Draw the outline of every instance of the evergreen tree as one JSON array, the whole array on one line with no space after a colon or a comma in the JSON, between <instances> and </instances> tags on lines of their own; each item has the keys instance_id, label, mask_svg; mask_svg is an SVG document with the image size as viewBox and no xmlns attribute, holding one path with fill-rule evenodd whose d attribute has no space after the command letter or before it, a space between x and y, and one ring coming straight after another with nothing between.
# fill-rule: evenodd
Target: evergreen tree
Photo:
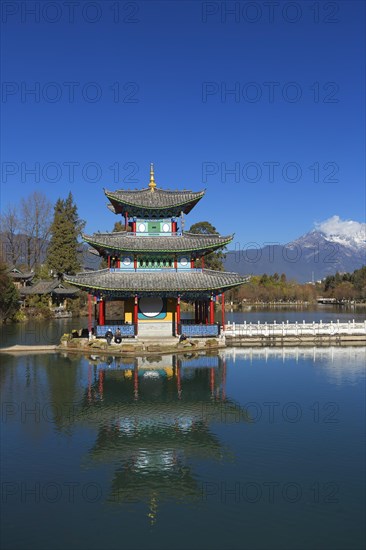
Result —
<instances>
[{"instance_id":1,"label":"evergreen tree","mask_svg":"<svg viewBox=\"0 0 366 550\"><path fill-rule=\"evenodd\" d=\"M225 258L225 254L220 250L211 253L205 256L204 261L204 266L210 269L224 271L223 261ZM189 231L190 233L207 235L210 234L219 234L215 227L207 221L202 221L204 222L199 222L191 226ZM197 267L201 267L201 259L196 262Z\"/></svg>"},{"instance_id":2,"label":"evergreen tree","mask_svg":"<svg viewBox=\"0 0 366 550\"><path fill-rule=\"evenodd\" d=\"M124 224L120 221L116 221L118 222L115 222L112 232L121 232L125 230L125 224Z\"/></svg>"},{"instance_id":3,"label":"evergreen tree","mask_svg":"<svg viewBox=\"0 0 366 550\"><path fill-rule=\"evenodd\" d=\"M85 224L78 216L77 207L74 203L71 191L66 200L58 199L54 208L54 216L50 231L51 235L50 243L47 252L47 265L58 277L62 277L62 273L71 274L75 274L80 268L80 262L78 256L78 250L79 246L78 239Z\"/></svg>"},{"instance_id":4,"label":"evergreen tree","mask_svg":"<svg viewBox=\"0 0 366 550\"><path fill-rule=\"evenodd\" d=\"M0 321L6 321L7 319L11 319L18 310L20 306L19 301L19 294L13 282L7 273L7 266L1 262L0 265Z\"/></svg>"}]
</instances>

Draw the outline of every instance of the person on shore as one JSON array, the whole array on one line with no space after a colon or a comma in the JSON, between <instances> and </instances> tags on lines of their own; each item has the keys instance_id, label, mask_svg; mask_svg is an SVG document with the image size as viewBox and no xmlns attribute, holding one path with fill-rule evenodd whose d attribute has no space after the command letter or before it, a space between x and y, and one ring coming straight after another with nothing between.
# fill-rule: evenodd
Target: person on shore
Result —
<instances>
[{"instance_id":1,"label":"person on shore","mask_svg":"<svg viewBox=\"0 0 366 550\"><path fill-rule=\"evenodd\" d=\"M115 332L114 339L115 343L119 344L120 343L122 342L122 336L119 326Z\"/></svg>"},{"instance_id":2,"label":"person on shore","mask_svg":"<svg viewBox=\"0 0 366 550\"><path fill-rule=\"evenodd\" d=\"M105 334L105 338L106 340L108 345L110 345L112 341L113 337L113 334L111 330L107 330Z\"/></svg>"}]
</instances>

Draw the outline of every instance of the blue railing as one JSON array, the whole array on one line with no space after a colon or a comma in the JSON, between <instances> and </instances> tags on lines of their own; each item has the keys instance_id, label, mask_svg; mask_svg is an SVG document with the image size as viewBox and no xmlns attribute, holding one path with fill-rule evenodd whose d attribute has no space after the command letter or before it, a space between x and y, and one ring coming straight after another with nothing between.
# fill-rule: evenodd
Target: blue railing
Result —
<instances>
[{"instance_id":1,"label":"blue railing","mask_svg":"<svg viewBox=\"0 0 366 550\"><path fill-rule=\"evenodd\" d=\"M124 320L107 320L109 319L105 320L105 325L119 326L117 327L121 328L122 327L120 326L125 324Z\"/></svg>"},{"instance_id":2,"label":"blue railing","mask_svg":"<svg viewBox=\"0 0 366 550\"><path fill-rule=\"evenodd\" d=\"M220 326L217 324L179 324L179 334L183 335L187 337L217 337L220 333Z\"/></svg>"},{"instance_id":3,"label":"blue railing","mask_svg":"<svg viewBox=\"0 0 366 550\"><path fill-rule=\"evenodd\" d=\"M131 337L135 337L135 324L123 325L119 324L115 323L117 324L96 325L96 331L95 333L97 338L104 338L107 331L111 331L114 337L117 327L118 327L121 333L121 338Z\"/></svg>"}]
</instances>

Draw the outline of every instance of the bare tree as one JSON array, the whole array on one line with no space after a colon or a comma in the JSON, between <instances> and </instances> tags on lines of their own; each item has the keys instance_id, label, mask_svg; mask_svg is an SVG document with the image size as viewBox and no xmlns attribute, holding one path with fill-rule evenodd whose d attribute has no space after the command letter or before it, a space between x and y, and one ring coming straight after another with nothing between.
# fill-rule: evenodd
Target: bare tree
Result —
<instances>
[{"instance_id":1,"label":"bare tree","mask_svg":"<svg viewBox=\"0 0 366 550\"><path fill-rule=\"evenodd\" d=\"M10 204L7 209L0 217L0 227L2 244L1 247L1 255L5 262L14 265L16 265L21 255L22 249L21 240L19 236L20 226L20 222L18 214L18 208Z\"/></svg>"},{"instance_id":2,"label":"bare tree","mask_svg":"<svg viewBox=\"0 0 366 550\"><path fill-rule=\"evenodd\" d=\"M26 199L22 199L20 208L21 214L21 229L25 236L26 248L26 261L28 268L38 267L41 263L41 259L46 247L50 229L51 221L52 204L43 193L35 191Z\"/></svg>"}]
</instances>

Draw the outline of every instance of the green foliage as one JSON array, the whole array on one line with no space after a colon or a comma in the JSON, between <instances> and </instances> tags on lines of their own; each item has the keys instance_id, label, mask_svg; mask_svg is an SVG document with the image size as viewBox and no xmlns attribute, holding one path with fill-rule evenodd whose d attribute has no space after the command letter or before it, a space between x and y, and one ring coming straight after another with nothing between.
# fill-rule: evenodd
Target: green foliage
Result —
<instances>
[{"instance_id":1,"label":"green foliage","mask_svg":"<svg viewBox=\"0 0 366 550\"><path fill-rule=\"evenodd\" d=\"M52 280L52 276L49 269L48 265L44 264L42 264L35 269L35 279L38 280Z\"/></svg>"},{"instance_id":2,"label":"green foliage","mask_svg":"<svg viewBox=\"0 0 366 550\"><path fill-rule=\"evenodd\" d=\"M23 322L27 320L27 318L26 314L23 309L20 309L13 315L12 320L14 322Z\"/></svg>"},{"instance_id":3,"label":"green foliage","mask_svg":"<svg viewBox=\"0 0 366 550\"><path fill-rule=\"evenodd\" d=\"M335 275L328 276L324 281L322 290L327 297L332 297L338 300L366 300L366 266L364 266L351 273L347 273L341 274L337 272Z\"/></svg>"},{"instance_id":4,"label":"green foliage","mask_svg":"<svg viewBox=\"0 0 366 550\"><path fill-rule=\"evenodd\" d=\"M205 256L204 261L204 267L210 269L214 270L223 271L224 269L223 260L225 259L225 255L222 250L225 250L226 246L222 249L211 253ZM188 231L195 234L201 234L205 235L214 234L220 234L213 225L206 221L202 221L192 225ZM201 267L202 263L200 259L196 263L196 267Z\"/></svg>"},{"instance_id":5,"label":"green foliage","mask_svg":"<svg viewBox=\"0 0 366 550\"><path fill-rule=\"evenodd\" d=\"M344 301L357 300L366 301L366 265L352 273L336 274L327 277L322 284L316 286L311 284L299 284L294 281L287 281L285 274L278 275L278 272L272 275L264 274L260 276L252 276L250 282L228 293L228 300L236 301L261 302L267 303L276 302L311 302L315 301L318 295L335 298L339 302Z\"/></svg>"},{"instance_id":6,"label":"green foliage","mask_svg":"<svg viewBox=\"0 0 366 550\"><path fill-rule=\"evenodd\" d=\"M49 295L31 295L26 297L25 302L27 317L30 318L45 318L47 319L52 317L52 313L49 306Z\"/></svg>"},{"instance_id":7,"label":"green foliage","mask_svg":"<svg viewBox=\"0 0 366 550\"><path fill-rule=\"evenodd\" d=\"M79 295L75 298L69 298L66 300L66 304L67 310L72 312L72 316L75 317L80 317L84 312L85 314L85 309L87 305L87 293L83 291L80 291Z\"/></svg>"},{"instance_id":8,"label":"green foliage","mask_svg":"<svg viewBox=\"0 0 366 550\"><path fill-rule=\"evenodd\" d=\"M9 319L13 319L18 310L20 306L19 301L19 294L13 282L6 272L7 268L5 264L1 263L0 266L0 320L5 321Z\"/></svg>"},{"instance_id":9,"label":"green foliage","mask_svg":"<svg viewBox=\"0 0 366 550\"><path fill-rule=\"evenodd\" d=\"M118 222L115 222L112 232L120 232L125 230L125 224L124 224L120 221L116 221Z\"/></svg>"},{"instance_id":10,"label":"green foliage","mask_svg":"<svg viewBox=\"0 0 366 550\"><path fill-rule=\"evenodd\" d=\"M54 216L50 231L51 233L51 238L47 253L47 265L58 277L62 277L63 273L70 274L75 274L80 268L77 251L78 251L78 239L85 224L78 216L77 207L74 203L71 191L66 200L58 199L54 208Z\"/></svg>"}]
</instances>

